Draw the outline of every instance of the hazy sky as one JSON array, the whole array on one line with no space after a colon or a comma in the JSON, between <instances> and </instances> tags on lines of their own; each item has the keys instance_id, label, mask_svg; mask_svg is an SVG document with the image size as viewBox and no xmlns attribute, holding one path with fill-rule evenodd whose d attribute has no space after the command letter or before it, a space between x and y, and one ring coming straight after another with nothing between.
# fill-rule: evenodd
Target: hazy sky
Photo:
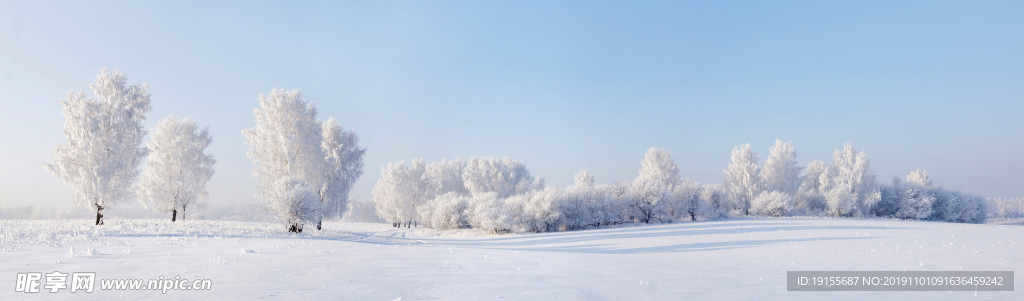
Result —
<instances>
[{"instance_id":1,"label":"hazy sky","mask_svg":"<svg viewBox=\"0 0 1024 301\"><path fill-rule=\"evenodd\" d=\"M253 126L257 96L274 88L298 89L319 108L320 118L336 117L344 128L356 130L366 151L366 171L352 192L355 198L368 198L382 166L388 161L506 155L524 162L535 176L545 175L549 185L568 185L579 169L588 169L602 183L634 178L645 150L653 145L670 150L684 177L703 182L721 182L733 146L750 142L764 160L774 139L793 140L802 166L814 159L830 161L832 151L848 141L867 152L880 182L922 167L937 185L991 196L1024 197L1024 1L763 1L741 2L713 1L428 1L280 2L154 1L95 2L0 1L0 183L0 206L71 206L69 188L42 168L55 144L65 143L59 100L69 91L86 90L103 66L128 74L130 84L148 82L153 96L148 127L170 114L191 115L211 130L217 172L209 186L211 204L257 202L241 129Z\"/></svg>"}]
</instances>

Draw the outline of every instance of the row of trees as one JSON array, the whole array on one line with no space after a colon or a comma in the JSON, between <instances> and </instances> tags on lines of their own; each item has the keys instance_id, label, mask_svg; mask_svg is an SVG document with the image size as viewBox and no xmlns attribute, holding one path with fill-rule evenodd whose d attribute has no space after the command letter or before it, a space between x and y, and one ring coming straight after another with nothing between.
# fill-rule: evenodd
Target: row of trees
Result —
<instances>
[{"instance_id":1,"label":"row of trees","mask_svg":"<svg viewBox=\"0 0 1024 301\"><path fill-rule=\"evenodd\" d=\"M44 163L44 167L70 186L74 203L88 207L96 213L96 225L103 224L103 212L110 207L134 199L153 209L172 213L172 221L176 219L178 212L201 204L207 196L205 185L213 177L215 160L203 152L212 142L207 129L199 130L194 119L190 117L180 120L172 115L159 122L146 148L140 146L147 132L143 124L150 109L151 96L147 83L127 86L127 76L116 71L110 73L105 67L91 85L95 98L89 96L81 91L68 93L66 98L60 100L66 121L63 131L68 144L58 145L52 151L53 163ZM147 158L141 181L139 166Z\"/></svg>"},{"instance_id":2,"label":"row of trees","mask_svg":"<svg viewBox=\"0 0 1024 301\"><path fill-rule=\"evenodd\" d=\"M879 185L864 151L858 152L848 143L834 151L832 163L814 160L806 169L798 164L793 143L777 140L763 166L757 165L760 158L748 144L735 147L722 184L702 184L681 178L678 167L667 151L655 147L647 151L635 180L597 185L586 169L576 175L575 184L568 187L545 187L542 178L535 181L524 164L509 158L498 159L490 157L448 160L426 164L421 159L413 160L409 167L402 162L388 163L382 170L382 177L373 188L373 199L379 216L398 226L419 223L436 229L479 228L494 232L537 232L570 230L610 224L693 221L727 217L731 215L785 216L802 215L827 215L841 217L859 217L872 216L955 222L981 223L989 210L985 199L975 195L933 187L925 172L920 169L908 175L906 181L894 180L892 184Z\"/></svg>"},{"instance_id":3,"label":"row of trees","mask_svg":"<svg viewBox=\"0 0 1024 301\"><path fill-rule=\"evenodd\" d=\"M289 231L298 233L302 231L305 225L312 224L320 231L323 219L338 218L346 211L350 189L363 172L363 159L366 149L358 146L358 137L354 131L346 131L332 117L325 121L318 120L315 104L304 100L298 90L286 91L282 89L273 89L270 95L259 95L259 107L254 110L257 126L242 131L250 150L246 153L253 161L257 195L265 201L264 208L286 224Z\"/></svg>"},{"instance_id":4,"label":"row of trees","mask_svg":"<svg viewBox=\"0 0 1024 301\"><path fill-rule=\"evenodd\" d=\"M925 171L917 170L908 175L905 182L896 177L891 184L879 184L870 166L870 161L864 151L858 152L848 143L833 153L833 162L829 164L818 160L812 161L805 169L799 166L791 143L778 140L770 150L770 156L760 170L757 165L758 157L747 144L733 149L732 162L725 171L725 187L731 202L726 210L741 210L746 214L774 216L805 215L827 215L843 217L871 216L954 222L979 223L984 221L989 211L988 202L981 196L932 186Z\"/></svg>"}]
</instances>

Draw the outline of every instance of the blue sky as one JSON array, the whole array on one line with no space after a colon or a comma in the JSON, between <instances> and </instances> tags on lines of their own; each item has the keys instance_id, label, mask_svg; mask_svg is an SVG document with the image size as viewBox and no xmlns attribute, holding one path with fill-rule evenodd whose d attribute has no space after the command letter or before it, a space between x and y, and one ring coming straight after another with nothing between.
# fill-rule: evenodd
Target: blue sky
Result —
<instances>
[{"instance_id":1,"label":"blue sky","mask_svg":"<svg viewBox=\"0 0 1024 301\"><path fill-rule=\"evenodd\" d=\"M1024 196L1024 50L1024 1L750 1L645 1L438 1L278 2L152 1L95 2L0 1L0 152L5 162L0 170L0 206L70 206L69 189L42 168L55 144L64 143L59 100L69 91L85 90L103 66L126 73L131 83L149 82L153 96L149 127L169 114L191 115L210 128L218 171L209 185L211 204L254 202L251 168L240 131L252 125L257 96L274 88L299 89L307 100L316 102L322 119L334 116L345 128L356 130L367 149L366 170L352 194L367 199L383 165L389 161L480 156L510 156L526 163L534 175L544 175L551 185L569 185L578 169L587 169L604 183L634 178L645 149L655 146L670 150L685 177L702 182L720 182L732 147L750 142L763 159L776 138L793 141L803 166L815 159L830 161L832 151L848 141L867 152L881 182L923 167L938 185L998 197Z\"/></svg>"}]
</instances>

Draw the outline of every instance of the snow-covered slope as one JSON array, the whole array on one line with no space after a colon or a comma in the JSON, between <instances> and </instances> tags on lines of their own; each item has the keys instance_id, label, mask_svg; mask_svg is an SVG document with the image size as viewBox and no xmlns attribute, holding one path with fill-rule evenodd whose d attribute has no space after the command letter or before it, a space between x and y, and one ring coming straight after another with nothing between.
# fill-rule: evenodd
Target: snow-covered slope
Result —
<instances>
[{"instance_id":1,"label":"snow-covered slope","mask_svg":"<svg viewBox=\"0 0 1024 301\"><path fill-rule=\"evenodd\" d=\"M279 224L205 221L110 220L102 227L91 226L88 220L52 221L0 221L0 277L4 278L0 299L64 299L70 297L93 299L203 299L408 300L782 300L854 300L877 299L920 300L971 299L1024 300L1022 292L786 292L786 270L876 270L905 271L1020 270L1024 267L1024 227L880 220L794 218L790 219L755 219L624 227L582 231L512 235L483 235L475 231L443 232L391 228L388 224L326 223L324 231L289 235ZM14 293L17 272L97 272L96 292ZM211 291L105 291L100 289L99 279L152 279L161 277L212 280Z\"/></svg>"}]
</instances>

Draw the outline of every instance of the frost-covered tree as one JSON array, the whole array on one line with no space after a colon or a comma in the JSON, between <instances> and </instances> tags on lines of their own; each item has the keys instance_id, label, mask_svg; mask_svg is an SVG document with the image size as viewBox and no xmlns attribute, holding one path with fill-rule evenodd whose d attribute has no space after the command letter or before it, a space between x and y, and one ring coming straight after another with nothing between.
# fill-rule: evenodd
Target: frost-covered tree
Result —
<instances>
[{"instance_id":1,"label":"frost-covered tree","mask_svg":"<svg viewBox=\"0 0 1024 301\"><path fill-rule=\"evenodd\" d=\"M404 222L408 227L419 218L418 207L424 204L428 188L427 184L424 179L425 166L422 159L412 160L411 166L406 166L403 161L395 162L390 162L381 170L381 177L372 189L373 198L379 216L391 222L395 226L401 226Z\"/></svg>"},{"instance_id":2,"label":"frost-covered tree","mask_svg":"<svg viewBox=\"0 0 1024 301\"><path fill-rule=\"evenodd\" d=\"M304 100L298 90L274 89L269 95L259 95L259 107L255 109L256 127L243 130L249 150L247 154L253 161L256 184L256 194L266 202L265 208L287 223L286 227L291 231L300 232L305 224L314 222L319 230L322 219L339 216L346 207L347 196L352 185L362 172L362 160L365 150L357 146L358 138L354 132L344 130L332 119L325 123L317 121L317 111L314 104ZM292 206L290 202L299 200L295 196L306 196L298 191L310 189L316 198L315 205ZM311 210L311 212L298 212L294 210ZM280 199L284 197L292 198L288 200Z\"/></svg>"},{"instance_id":3,"label":"frost-covered tree","mask_svg":"<svg viewBox=\"0 0 1024 301\"><path fill-rule=\"evenodd\" d=\"M76 204L87 206L96 213L96 225L103 224L103 210L134 197L132 187L139 173L138 166L147 154L147 149L140 146L146 133L144 128L145 114L151 110L149 89L146 83L127 86L127 76L116 71L110 73L105 67L90 86L97 98L91 97L80 91L76 93L68 92L67 98L59 100L63 106L62 112L66 119L63 131L68 144L56 146L52 151L53 163L43 165L71 188L73 199Z\"/></svg>"},{"instance_id":4,"label":"frost-covered tree","mask_svg":"<svg viewBox=\"0 0 1024 301\"><path fill-rule=\"evenodd\" d=\"M423 176L426 182L427 188L425 199L431 200L449 193L453 193L458 196L467 196L468 192L463 180L463 173L467 164L459 158L453 160L447 160L443 159L439 162L434 162L426 166Z\"/></svg>"},{"instance_id":5,"label":"frost-covered tree","mask_svg":"<svg viewBox=\"0 0 1024 301\"><path fill-rule=\"evenodd\" d=\"M639 174L636 181L650 182L654 182L665 187L670 188L680 182L680 176L678 167L675 163L668 151L660 148L652 147L647 151L643 160L641 163L642 167L638 172Z\"/></svg>"},{"instance_id":6,"label":"frost-covered tree","mask_svg":"<svg viewBox=\"0 0 1024 301\"><path fill-rule=\"evenodd\" d=\"M911 183L926 188L932 188L932 182L928 175L926 171L921 169L918 169L908 174L906 178L908 183Z\"/></svg>"},{"instance_id":7,"label":"frost-covered tree","mask_svg":"<svg viewBox=\"0 0 1024 301\"><path fill-rule=\"evenodd\" d=\"M323 139L321 147L326 155L322 167L323 178L320 190L321 210L320 219L342 217L348 207L349 194L354 184L363 173L363 160L366 150L358 145L359 138L355 132L351 130L345 131L335 119L329 118L322 126ZM320 230L320 220L317 225Z\"/></svg>"},{"instance_id":8,"label":"frost-covered tree","mask_svg":"<svg viewBox=\"0 0 1024 301\"><path fill-rule=\"evenodd\" d=\"M183 220L188 208L195 208L203 203L207 198L206 185L213 175L215 161L212 156L204 153L205 149L213 142L206 127L199 131L193 116L179 120L172 114L157 124L151 135L151 141L147 143L149 154L138 190L139 200L148 207L165 212L172 212L172 221L177 220L177 214L180 210Z\"/></svg>"},{"instance_id":9,"label":"frost-covered tree","mask_svg":"<svg viewBox=\"0 0 1024 301\"><path fill-rule=\"evenodd\" d=\"M794 198L794 206L796 211L806 214L819 214L823 213L827 210L827 206L825 198L826 191L824 190L827 180L825 173L827 172L828 166L825 162L818 160L814 160L807 166L803 182Z\"/></svg>"},{"instance_id":10,"label":"frost-covered tree","mask_svg":"<svg viewBox=\"0 0 1024 301\"><path fill-rule=\"evenodd\" d=\"M574 178L574 182L576 187L589 188L594 186L595 180L593 176L585 169L577 173Z\"/></svg>"},{"instance_id":11,"label":"frost-covered tree","mask_svg":"<svg viewBox=\"0 0 1024 301\"><path fill-rule=\"evenodd\" d=\"M742 210L745 215L749 215L750 204L753 199L761 190L761 184L760 172L757 165L759 157L752 149L750 143L733 148L731 156L731 162L725 172L724 187L733 203L734 209Z\"/></svg>"},{"instance_id":12,"label":"frost-covered tree","mask_svg":"<svg viewBox=\"0 0 1024 301\"><path fill-rule=\"evenodd\" d=\"M840 207L829 207L830 214L840 216L858 216L868 214L870 209L880 198L880 193L875 175L870 167L870 163L865 152L856 152L851 143L846 143L842 150L836 149L833 154L834 160L824 174L828 181L822 181L825 188L830 191L826 193L826 197L833 196L827 203ZM852 201L852 205L846 206L847 194ZM836 189L841 191L830 192Z\"/></svg>"},{"instance_id":13,"label":"frost-covered tree","mask_svg":"<svg viewBox=\"0 0 1024 301\"><path fill-rule=\"evenodd\" d=\"M802 182L800 175L803 168L798 165L796 158L796 153L791 142L783 142L778 139L770 149L770 155L766 160L761 171L761 178L764 184L763 189L767 191L779 191L791 196L796 194Z\"/></svg>"},{"instance_id":14,"label":"frost-covered tree","mask_svg":"<svg viewBox=\"0 0 1024 301\"><path fill-rule=\"evenodd\" d=\"M463 175L464 184L472 196L480 195L492 192L496 193L498 198L506 198L513 195L521 194L534 189L541 188L542 181L535 182L525 164L507 157L502 158L488 157L471 157L465 169Z\"/></svg>"}]
</instances>

